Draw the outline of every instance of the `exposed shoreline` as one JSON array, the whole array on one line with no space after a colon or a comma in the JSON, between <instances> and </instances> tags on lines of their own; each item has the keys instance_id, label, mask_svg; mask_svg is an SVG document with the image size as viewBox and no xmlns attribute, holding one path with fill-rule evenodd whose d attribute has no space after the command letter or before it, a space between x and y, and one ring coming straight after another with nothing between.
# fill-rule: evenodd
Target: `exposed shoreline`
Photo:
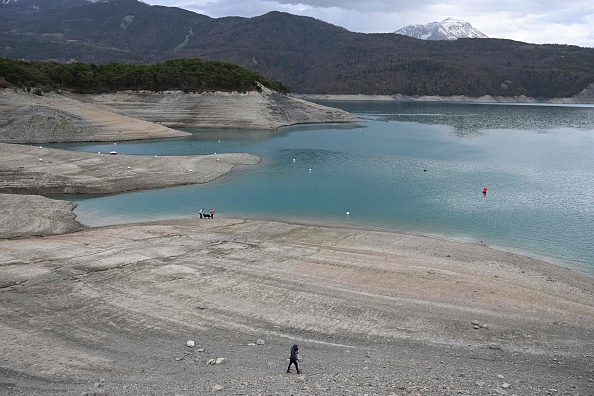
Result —
<instances>
[{"instance_id":1,"label":"exposed shoreline","mask_svg":"<svg viewBox=\"0 0 594 396\"><path fill-rule=\"evenodd\" d=\"M207 182L242 164L256 164L260 158L248 154L166 157L95 154L0 143L0 300L0 393L9 395L88 394L138 395L143 394L290 394L315 395L374 394L393 395L594 394L594 278L558 265L478 244L390 230L253 219L232 219L221 216L202 221L196 217L92 228L81 226L73 216L71 204L29 194L113 192ZM131 125L125 138L141 132L146 119L136 124L128 101L114 117L96 97L93 104L76 99L86 111L75 116L53 113L46 120L88 120L88 106L92 107L96 134L114 138L112 121ZM301 344L303 376L285 374L289 347L294 343ZM35 115L19 124L33 136L43 136ZM149 107L136 111L148 120L155 114ZM59 136L70 135L75 129L57 129ZM321 117L327 108L321 106L311 114ZM138 109L139 97L125 95ZM194 349L185 345L188 340L196 341ZM155 129L169 134L165 125Z\"/></svg>"},{"instance_id":2,"label":"exposed shoreline","mask_svg":"<svg viewBox=\"0 0 594 396\"><path fill-rule=\"evenodd\" d=\"M421 393L431 395L512 393L517 394L547 393L552 389L571 395L588 394L594 387L594 321L594 283L592 279L549 263L477 245L403 233L224 218L201 220L194 218L97 228L64 235L0 241L0 297L2 338L13 342L0 342L2 380L0 388L10 394L41 394L71 392L104 392L108 394L205 394L217 389L223 394L323 394L364 393L413 395ZM303 377L285 375L287 350L295 341L301 345ZM220 365L207 364L210 359L225 358ZM187 348L186 340L194 340L198 347Z\"/></svg>"},{"instance_id":3,"label":"exposed shoreline","mask_svg":"<svg viewBox=\"0 0 594 396\"><path fill-rule=\"evenodd\" d=\"M481 245L506 254L512 254L547 263L568 270L585 277L594 279L594 270L586 268L572 262L558 258L541 254L533 251L526 251L508 246L495 244L466 238L458 238L454 236L417 231L403 228L394 228L369 224L345 223L338 221L324 220L295 216L291 217L247 214L234 214L230 216L223 214L218 214L218 218L235 218L247 221L277 222L303 226L344 229L353 229L364 231L392 233L422 237L456 243ZM89 224L85 222L81 226L91 228L113 227L122 226L148 224L157 222L183 222L190 221L195 218L197 215L184 215L176 217L165 217L139 220L135 221L125 217L120 220L112 218L108 221L96 223L92 222Z\"/></svg>"},{"instance_id":4,"label":"exposed shoreline","mask_svg":"<svg viewBox=\"0 0 594 396\"><path fill-rule=\"evenodd\" d=\"M594 83L574 97L566 98L535 98L523 96L518 96L510 97L485 95L480 97L474 97L462 95L444 96L409 96L400 94L390 95L365 95L361 94L357 95L325 94L299 94L293 96L308 100L348 101L400 101L404 102L408 101L429 102L446 102L459 103L463 102L472 103L500 103L547 104L565 104L569 105L590 104L594 104Z\"/></svg>"},{"instance_id":5,"label":"exposed shoreline","mask_svg":"<svg viewBox=\"0 0 594 396\"><path fill-rule=\"evenodd\" d=\"M39 95L8 89L0 89L0 204L4 204L0 210L0 238L36 235L49 235L81 228L59 201L52 205L50 200L42 200L42 206L48 214L42 214L39 208L32 210L41 199L30 195L75 194L105 194L209 182L227 173L236 165L253 165L261 160L252 154L218 154L190 156L141 156L117 154L117 141L145 139L187 137L191 134L171 128L218 128L275 130L280 127L302 123L353 122L359 120L347 112L279 94L264 88L262 92L235 93L219 92L196 94L185 94L181 92L122 92L100 95L83 95L64 92ZM86 153L45 148L41 145L48 142L72 142L76 141L114 142L113 153ZM40 217L46 218L46 222L35 221ZM21 194L18 198L5 194ZM62 214L62 220L56 218L56 214Z\"/></svg>"},{"instance_id":6,"label":"exposed shoreline","mask_svg":"<svg viewBox=\"0 0 594 396\"><path fill-rule=\"evenodd\" d=\"M165 92L134 92L130 91L107 94L84 95L67 92L38 95L7 89L0 90L0 143L38 144L53 142L98 141L105 142L144 139L185 137L190 134L172 128L214 128L273 130L285 126L308 123L343 123L360 121L345 111L320 105L294 97L279 94L264 88L262 92L234 93L220 92L189 94L177 91Z\"/></svg>"}]
</instances>

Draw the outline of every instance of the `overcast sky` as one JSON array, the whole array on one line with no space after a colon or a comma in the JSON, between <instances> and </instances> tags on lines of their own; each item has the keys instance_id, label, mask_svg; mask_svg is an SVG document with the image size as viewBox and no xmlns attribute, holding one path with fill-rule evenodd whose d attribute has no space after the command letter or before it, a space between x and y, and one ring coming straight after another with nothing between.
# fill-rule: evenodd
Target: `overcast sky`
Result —
<instances>
[{"instance_id":1,"label":"overcast sky","mask_svg":"<svg viewBox=\"0 0 594 396\"><path fill-rule=\"evenodd\" d=\"M293 14L313 17L345 28L351 31L367 33L381 33L392 32L410 24L425 24L451 17L468 22L477 29L492 38L503 38L539 44L550 43L578 45L584 47L594 47L594 0L411 0L305 0L301 1L283 0L143 0L146 4L172 6L186 9L215 18L230 16L252 17L262 15L270 11L281 11Z\"/></svg>"}]
</instances>

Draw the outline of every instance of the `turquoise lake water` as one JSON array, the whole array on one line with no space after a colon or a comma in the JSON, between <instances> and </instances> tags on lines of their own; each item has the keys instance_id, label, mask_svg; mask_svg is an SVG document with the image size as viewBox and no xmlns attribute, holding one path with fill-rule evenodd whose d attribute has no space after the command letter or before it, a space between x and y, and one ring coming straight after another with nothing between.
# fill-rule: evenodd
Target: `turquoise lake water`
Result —
<instances>
[{"instance_id":1,"label":"turquoise lake water","mask_svg":"<svg viewBox=\"0 0 594 396\"><path fill-rule=\"evenodd\" d=\"M97 197L65 196L77 204L76 215L82 223L93 226L196 215L200 208L216 210L218 217L255 217L389 228L478 242L551 260L594 274L594 106L578 106L392 102L319 102L327 105L344 109L366 120L355 124L314 125L290 127L275 131L194 130L190 138L150 141L118 142L116 150L120 154L177 155L248 152L263 158L259 165L241 167L213 182L206 184ZM114 143L104 144L56 144L50 146L92 152L114 150Z\"/></svg>"}]
</instances>

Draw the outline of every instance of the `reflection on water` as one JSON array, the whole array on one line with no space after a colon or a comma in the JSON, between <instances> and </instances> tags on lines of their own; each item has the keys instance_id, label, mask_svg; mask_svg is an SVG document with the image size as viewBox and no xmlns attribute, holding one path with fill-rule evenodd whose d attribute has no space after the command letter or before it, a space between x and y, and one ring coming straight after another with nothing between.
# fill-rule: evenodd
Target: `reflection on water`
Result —
<instances>
[{"instance_id":1,"label":"reflection on water","mask_svg":"<svg viewBox=\"0 0 594 396\"><path fill-rule=\"evenodd\" d=\"M89 198L67 197L78 203L77 216L85 224L98 225L195 215L199 208L216 208L218 216L238 216L304 220L401 229L487 243L560 260L594 273L594 246L590 240L594 230L594 108L538 106L481 105L430 103L343 103L331 103L369 121L352 124L296 126L276 131L195 131L190 138L117 143L117 151L122 154L185 155L219 152L248 152L261 156L264 160L256 166L243 167L209 184ZM53 145L59 147L93 152L113 150L113 144ZM486 196L481 193L484 187L489 188Z\"/></svg>"},{"instance_id":2,"label":"reflection on water","mask_svg":"<svg viewBox=\"0 0 594 396\"><path fill-rule=\"evenodd\" d=\"M457 103L414 102L381 102L377 103L367 102L345 103L339 105L348 111L360 112L370 119L386 122L396 121L407 122L414 122L429 125L439 124L451 126L456 134L460 136L473 136L487 130L500 129L511 129L544 132L552 129L563 128L591 129L594 124L594 113L591 105L574 106L558 105L491 104L481 103L472 105Z\"/></svg>"}]
</instances>

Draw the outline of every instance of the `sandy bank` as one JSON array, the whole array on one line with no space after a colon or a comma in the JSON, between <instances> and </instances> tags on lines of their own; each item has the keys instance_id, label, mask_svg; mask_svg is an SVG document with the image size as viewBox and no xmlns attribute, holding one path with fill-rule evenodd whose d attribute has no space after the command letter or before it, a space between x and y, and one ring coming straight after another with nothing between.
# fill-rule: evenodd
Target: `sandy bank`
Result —
<instances>
[{"instance_id":1,"label":"sandy bank","mask_svg":"<svg viewBox=\"0 0 594 396\"><path fill-rule=\"evenodd\" d=\"M52 149L35 146L12 145L0 143L0 238L14 238L35 235L50 235L73 232L85 228L75 220L72 203L48 199L31 194L47 195L52 194L109 194L142 189L159 188L181 185L205 183L231 171L236 165L253 165L260 161L259 157L248 154L224 154L196 156L150 156L116 155L78 152Z\"/></svg>"},{"instance_id":2,"label":"sandy bank","mask_svg":"<svg viewBox=\"0 0 594 396\"><path fill-rule=\"evenodd\" d=\"M49 93L38 95L5 89L0 91L0 142L41 144L47 142L92 141L115 141L141 139L183 137L190 134L167 127L263 129L275 129L282 126L303 123L350 122L358 120L346 112L278 94L266 89L262 92L185 94L181 92L149 93L145 92L124 92L101 95L85 95ZM247 154L226 154L174 157L111 155L107 153L85 153L0 143L0 193L29 194L103 194L208 182L228 172L236 165L256 164L260 158ZM3 235L10 237L18 236L19 225L24 221L20 218L4 223ZM46 225L31 222L42 227L36 232L29 228L23 230L25 235L42 235L48 232ZM26 214L30 198L23 198L19 203L22 209L13 208L12 213ZM71 221L68 213L63 221ZM70 229L59 227L63 232Z\"/></svg>"},{"instance_id":3,"label":"sandy bank","mask_svg":"<svg viewBox=\"0 0 594 396\"><path fill-rule=\"evenodd\" d=\"M0 92L0 142L13 143L37 143L83 141L114 141L187 136L189 134L171 128L204 128L259 129L272 130L284 126L306 123L353 122L358 120L345 111L315 104L298 98L278 94L265 88L263 92L234 93L218 92L194 94L179 92L125 92L97 95L79 95L71 93L46 93L42 96L3 88Z\"/></svg>"},{"instance_id":4,"label":"sandy bank","mask_svg":"<svg viewBox=\"0 0 594 396\"><path fill-rule=\"evenodd\" d=\"M33 236L44 236L75 232L86 228L76 221L73 211L75 207L72 203L64 201L58 201L45 198L41 196L26 195L0 194L0 239Z\"/></svg>"},{"instance_id":5,"label":"sandy bank","mask_svg":"<svg viewBox=\"0 0 594 396\"><path fill-rule=\"evenodd\" d=\"M5 394L36 394L96 392L103 394L207 394L216 389L221 394L362 394L435 395L546 394L550 392L572 395L592 394L594 387L594 283L592 279L544 262L480 246L400 233L310 226L275 222L217 218L211 220L192 219L94 229L67 235L0 241L0 357L0 390ZM301 345L303 377L285 374L288 349L295 341ZM209 359L226 358L221 365L208 364ZM185 341L195 340L196 348L188 348Z\"/></svg>"},{"instance_id":6,"label":"sandy bank","mask_svg":"<svg viewBox=\"0 0 594 396\"><path fill-rule=\"evenodd\" d=\"M77 152L30 146L0 144L0 224L0 238L12 238L36 235L50 235L73 232L85 228L75 220L72 203L27 194L99 194L116 193L141 189L160 188L188 184L205 183L231 171L236 165L252 165L259 162L259 157L248 154L223 154L218 155L162 157L148 156L117 155Z\"/></svg>"},{"instance_id":7,"label":"sandy bank","mask_svg":"<svg viewBox=\"0 0 594 396\"><path fill-rule=\"evenodd\" d=\"M342 110L312 103L299 98L279 94L263 87L263 92L231 93L224 92L198 93L166 92L162 93L130 92L96 95L80 95L68 94L70 98L127 116L156 123L173 128L259 129L272 130L284 126L309 123L334 123L359 121L355 117Z\"/></svg>"},{"instance_id":8,"label":"sandy bank","mask_svg":"<svg viewBox=\"0 0 594 396\"><path fill-rule=\"evenodd\" d=\"M187 136L187 133L174 130L158 124L136 119L94 106L54 93L46 93L42 96L3 88L0 92L0 142L11 143L36 143L59 142L88 141L111 141L176 137Z\"/></svg>"},{"instance_id":9,"label":"sandy bank","mask_svg":"<svg viewBox=\"0 0 594 396\"><path fill-rule=\"evenodd\" d=\"M158 156L112 155L105 153L89 153L52 149L34 146L12 145L0 143L0 192L26 194L93 194L114 193L142 189L156 188L208 182L228 172L236 165L251 165L259 162L259 157L253 155L232 153L195 156Z\"/></svg>"}]
</instances>

